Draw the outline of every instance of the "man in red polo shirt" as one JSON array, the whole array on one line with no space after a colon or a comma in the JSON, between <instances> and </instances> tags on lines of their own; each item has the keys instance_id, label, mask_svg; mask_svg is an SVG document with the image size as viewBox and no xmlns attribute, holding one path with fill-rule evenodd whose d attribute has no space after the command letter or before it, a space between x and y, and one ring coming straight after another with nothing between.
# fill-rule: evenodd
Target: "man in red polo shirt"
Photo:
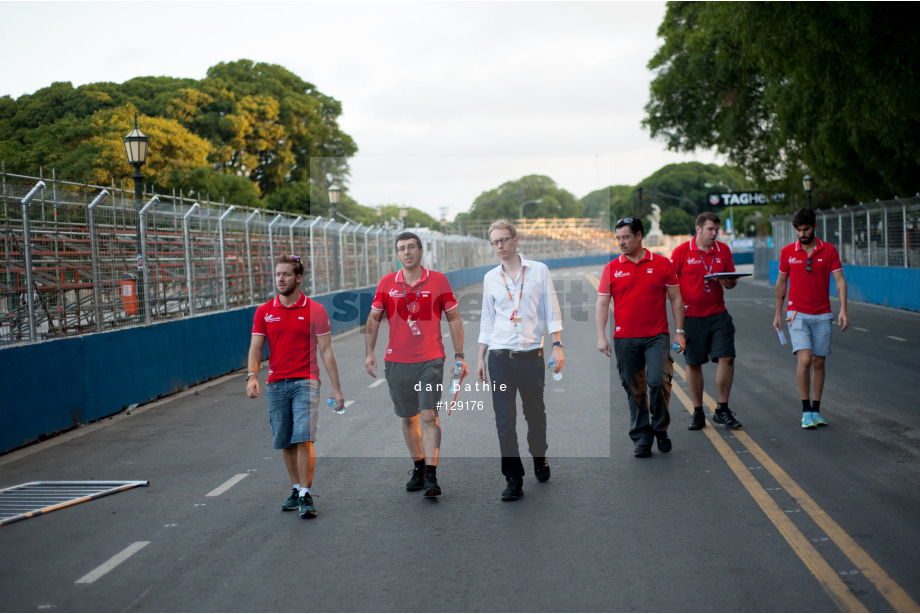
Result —
<instances>
[{"instance_id":1,"label":"man in red polo shirt","mask_svg":"<svg viewBox=\"0 0 920 614\"><path fill-rule=\"evenodd\" d=\"M782 310L786 295L787 279L789 283L789 300L786 306L786 319L793 351L797 356L797 382L802 401L802 429L813 429L828 424L820 413L820 405L825 379L825 360L830 351L832 311L829 299L829 280L833 274L840 305L838 324L843 332L850 326L847 311L847 287L838 253L834 246L818 239L814 234L816 219L814 211L809 208L801 208L794 214L792 222L799 240L782 248L776 287L776 310L773 326L778 332L782 324Z\"/></svg>"},{"instance_id":2,"label":"man in red polo shirt","mask_svg":"<svg viewBox=\"0 0 920 614\"><path fill-rule=\"evenodd\" d=\"M606 265L600 281L596 311L596 325L599 351L610 357L611 348L606 329L611 298L614 304L614 349L620 381L626 391L630 412L629 436L635 444L635 457L650 457L653 437L657 440L658 450L663 453L671 452L672 443L667 434L669 423L669 404L673 367L668 338L669 333L664 298L669 298L676 327L674 341L682 352L685 347L684 329L684 309L677 278L668 259L643 248L644 227L640 218L623 218L616 223L616 238L622 255Z\"/></svg>"},{"instance_id":3,"label":"man in red polo shirt","mask_svg":"<svg viewBox=\"0 0 920 614\"><path fill-rule=\"evenodd\" d=\"M714 212L702 212L696 220L696 236L681 244L672 252L671 261L680 284L680 292L686 308L685 317L687 348L684 354L687 371L687 382L694 411L688 430L700 430L706 425L703 409L703 382L702 365L711 360L717 363L716 374L717 406L712 420L731 429L739 429L743 426L733 415L728 405L733 376L733 366L735 354L734 337L735 330L732 319L725 306L723 290L735 287L738 279L722 278L717 281L704 279L706 275L736 271L728 245L716 240L721 220Z\"/></svg>"},{"instance_id":4,"label":"man in red polo shirt","mask_svg":"<svg viewBox=\"0 0 920 614\"><path fill-rule=\"evenodd\" d=\"M275 280L279 295L256 310L248 359L247 396L257 398L261 394L257 377L266 338L270 347L269 370L266 386L274 449L280 449L293 486L291 494L281 507L285 511L299 509L301 518L311 518L317 516L311 493L315 459L314 445L319 406L320 377L316 355L317 347L332 384L331 398L338 402L337 410L344 406L335 357L332 349L330 320L324 308L304 295L299 289L304 270L301 260L295 256L281 256L275 259Z\"/></svg>"},{"instance_id":5,"label":"man in red polo shirt","mask_svg":"<svg viewBox=\"0 0 920 614\"><path fill-rule=\"evenodd\" d=\"M385 314L390 329L385 361L385 375L396 414L401 418L404 437L414 465L406 490L423 490L424 497L435 497L441 494L436 473L441 434L437 411L441 406L440 400L444 377L445 354L441 331L441 313L446 315L455 353L451 365L459 359L464 377L468 372L463 353L463 331L457 303L447 279L443 274L425 269L422 265L423 250L421 240L415 233L403 232L397 236L394 247L403 269L383 277L378 285L366 325L366 372L376 379L377 363L374 351L381 321Z\"/></svg>"}]
</instances>

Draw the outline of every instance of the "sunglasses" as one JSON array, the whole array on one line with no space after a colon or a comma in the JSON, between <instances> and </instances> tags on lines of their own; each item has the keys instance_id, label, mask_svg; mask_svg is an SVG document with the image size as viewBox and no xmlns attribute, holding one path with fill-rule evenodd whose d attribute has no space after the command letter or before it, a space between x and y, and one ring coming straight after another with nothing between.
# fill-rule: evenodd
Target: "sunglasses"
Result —
<instances>
[{"instance_id":1,"label":"sunglasses","mask_svg":"<svg viewBox=\"0 0 920 614\"><path fill-rule=\"evenodd\" d=\"M298 261L300 260L300 257L295 255L288 255L288 259L289 258L293 260Z\"/></svg>"},{"instance_id":2,"label":"sunglasses","mask_svg":"<svg viewBox=\"0 0 920 614\"><path fill-rule=\"evenodd\" d=\"M634 219L635 218L629 217L625 218L623 218L617 221L616 226L617 228L623 225L627 225L633 223Z\"/></svg>"},{"instance_id":3,"label":"sunglasses","mask_svg":"<svg viewBox=\"0 0 920 614\"><path fill-rule=\"evenodd\" d=\"M806 272L811 274L812 270L812 257L808 257L806 260Z\"/></svg>"}]
</instances>

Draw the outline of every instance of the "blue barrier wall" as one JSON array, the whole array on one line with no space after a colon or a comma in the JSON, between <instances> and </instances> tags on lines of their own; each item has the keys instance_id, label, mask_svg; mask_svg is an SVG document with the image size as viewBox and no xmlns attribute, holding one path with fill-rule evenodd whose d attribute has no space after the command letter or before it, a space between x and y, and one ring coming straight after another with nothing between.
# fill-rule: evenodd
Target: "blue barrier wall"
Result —
<instances>
[{"instance_id":1,"label":"blue barrier wall","mask_svg":"<svg viewBox=\"0 0 920 614\"><path fill-rule=\"evenodd\" d=\"M228 311L93 334L0 349L0 450L1 454L59 432L118 413L131 404L148 402L245 367L256 306ZM333 335L348 330L366 321L375 288L371 287L312 298L325 307L331 318ZM494 265L447 273L451 286L458 289L481 282L483 275ZM611 256L554 259L545 261L550 268L556 268L607 263Z\"/></svg>"},{"instance_id":2,"label":"blue barrier wall","mask_svg":"<svg viewBox=\"0 0 920 614\"><path fill-rule=\"evenodd\" d=\"M848 300L858 301L915 311L920 311L920 269L844 265L844 274L847 284L847 292ZM769 264L769 282L775 285L779 272L779 261L771 260ZM830 284L830 295L836 297L836 285L832 276Z\"/></svg>"}]
</instances>

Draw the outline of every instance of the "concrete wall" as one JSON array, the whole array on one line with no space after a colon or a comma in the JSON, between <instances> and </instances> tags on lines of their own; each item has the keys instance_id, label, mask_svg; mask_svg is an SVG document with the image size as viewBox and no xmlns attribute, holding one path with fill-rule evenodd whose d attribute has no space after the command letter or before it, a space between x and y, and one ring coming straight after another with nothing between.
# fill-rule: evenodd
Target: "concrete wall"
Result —
<instances>
[{"instance_id":1,"label":"concrete wall","mask_svg":"<svg viewBox=\"0 0 920 614\"><path fill-rule=\"evenodd\" d=\"M859 301L920 312L920 269L844 265L844 274L847 284L848 300ZM772 259L769 263L769 282L775 285L779 272L779 262ZM832 276L830 284L830 294L836 297L836 285Z\"/></svg>"},{"instance_id":2,"label":"concrete wall","mask_svg":"<svg viewBox=\"0 0 920 614\"><path fill-rule=\"evenodd\" d=\"M148 402L245 367L256 306L233 310L160 323L0 349L0 454L68 429L118 413L131 404ZM373 298L375 286L356 290L314 297L329 313L334 335L365 323ZM492 265L447 273L452 288L460 289L480 282ZM554 259L545 261L550 268L558 268L607 263L611 256Z\"/></svg>"}]
</instances>

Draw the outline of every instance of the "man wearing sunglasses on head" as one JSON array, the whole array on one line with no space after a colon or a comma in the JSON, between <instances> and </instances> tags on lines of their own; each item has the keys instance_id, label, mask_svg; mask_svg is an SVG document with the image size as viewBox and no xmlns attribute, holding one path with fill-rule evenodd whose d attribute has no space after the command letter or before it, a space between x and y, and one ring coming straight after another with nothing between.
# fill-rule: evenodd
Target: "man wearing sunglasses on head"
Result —
<instances>
[{"instance_id":1,"label":"man wearing sunglasses on head","mask_svg":"<svg viewBox=\"0 0 920 614\"><path fill-rule=\"evenodd\" d=\"M811 208L801 208L794 214L792 222L798 240L782 249L779 261L779 272L776 285L776 311L772 328L779 331L782 324L782 311L786 296L787 280L789 285L789 299L786 305L786 319L793 351L797 356L797 382L802 402L802 428L811 430L828 424L820 413L820 405L825 379L825 361L830 352L832 311L829 299L829 279L833 275L840 304L838 323L843 333L849 326L847 311L847 287L838 253L834 246L815 237L816 214Z\"/></svg>"},{"instance_id":2,"label":"man wearing sunglasses on head","mask_svg":"<svg viewBox=\"0 0 920 614\"><path fill-rule=\"evenodd\" d=\"M320 376L316 356L317 348L332 384L331 398L337 402L337 410L345 407L331 341L331 323L323 306L308 298L300 290L304 269L300 257L291 255L275 258L275 279L278 296L256 309L249 353L246 392L251 399L261 394L257 376L265 340L270 344L269 371L266 384L269 415L275 449L280 449L293 486L291 494L281 507L285 511L299 509L301 518L312 518L317 515L311 492L315 460L314 446L319 407Z\"/></svg>"},{"instance_id":3,"label":"man wearing sunglasses on head","mask_svg":"<svg viewBox=\"0 0 920 614\"><path fill-rule=\"evenodd\" d=\"M599 351L610 357L611 347L606 331L611 300L614 304L613 347L620 381L626 392L630 413L629 435L635 445L634 456L641 458L650 456L652 443L656 439L660 453L669 453L673 445L666 432L670 423L669 404L673 371L665 298L669 299L676 327L674 341L680 352L687 346L684 336L684 309L678 281L670 260L643 247L644 226L640 218L623 218L615 224L616 239L622 255L606 265L600 280L596 310L596 328Z\"/></svg>"},{"instance_id":4,"label":"man wearing sunglasses on head","mask_svg":"<svg viewBox=\"0 0 920 614\"><path fill-rule=\"evenodd\" d=\"M422 490L425 497L436 497L442 494L436 473L441 439L441 431L438 418L444 379L445 353L441 330L441 313L445 313L455 354L449 365L461 362L461 380L468 372L463 353L463 330L457 302L447 279L443 274L422 267L423 249L421 239L413 232L402 232L395 239L396 255L402 267L399 271L386 275L379 282L366 324L366 372L376 379L377 363L374 351L381 321L385 314L389 325L389 339L385 360L385 375L395 412L402 420L402 430L414 467L405 489L411 491Z\"/></svg>"}]
</instances>

